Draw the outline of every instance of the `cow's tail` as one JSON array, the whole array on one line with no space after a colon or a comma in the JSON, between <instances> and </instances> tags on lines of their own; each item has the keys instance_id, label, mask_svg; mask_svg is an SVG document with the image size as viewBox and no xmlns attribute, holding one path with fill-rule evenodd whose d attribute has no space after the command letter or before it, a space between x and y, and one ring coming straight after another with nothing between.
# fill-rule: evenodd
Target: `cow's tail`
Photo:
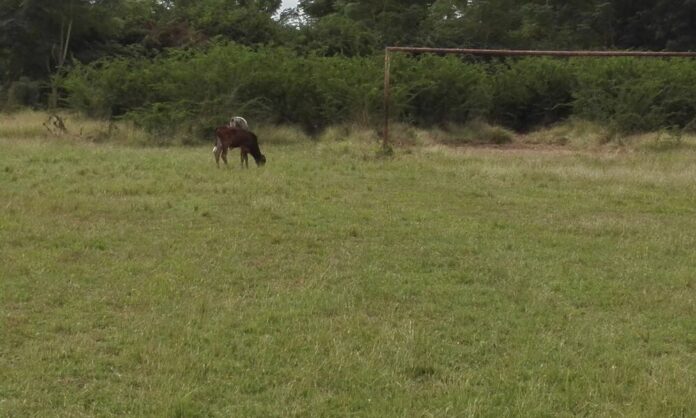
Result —
<instances>
[{"instance_id":1,"label":"cow's tail","mask_svg":"<svg viewBox=\"0 0 696 418\"><path fill-rule=\"evenodd\" d=\"M221 146L221 139L220 139L218 131L216 130L215 134L215 138L214 147L212 151L213 154L216 154L218 150Z\"/></svg>"}]
</instances>

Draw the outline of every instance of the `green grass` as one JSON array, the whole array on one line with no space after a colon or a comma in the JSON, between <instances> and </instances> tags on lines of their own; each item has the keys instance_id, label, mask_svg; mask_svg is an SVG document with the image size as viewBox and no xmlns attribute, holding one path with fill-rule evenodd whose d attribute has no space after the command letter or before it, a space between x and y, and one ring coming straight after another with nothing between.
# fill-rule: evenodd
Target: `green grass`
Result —
<instances>
[{"instance_id":1,"label":"green grass","mask_svg":"<svg viewBox=\"0 0 696 418\"><path fill-rule=\"evenodd\" d=\"M696 152L689 149L596 153L568 151L471 149L428 146L397 150L393 159L374 158L377 146L349 141L262 145L269 162L264 169L238 170L236 154L231 169L215 169L210 147L136 148L60 140L0 137L0 416L179 416L438 416L693 416L696 406Z\"/></svg>"}]
</instances>

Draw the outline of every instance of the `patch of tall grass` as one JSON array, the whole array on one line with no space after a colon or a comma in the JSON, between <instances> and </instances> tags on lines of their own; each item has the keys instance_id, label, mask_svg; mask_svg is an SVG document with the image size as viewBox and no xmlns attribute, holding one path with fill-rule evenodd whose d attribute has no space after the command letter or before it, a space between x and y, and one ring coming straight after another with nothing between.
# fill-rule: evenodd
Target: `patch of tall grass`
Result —
<instances>
[{"instance_id":1,"label":"patch of tall grass","mask_svg":"<svg viewBox=\"0 0 696 418\"><path fill-rule=\"evenodd\" d=\"M49 132L43 124L48 121L48 115L44 112L24 110L26 111L6 112L0 113L0 138L24 139L29 138L42 138L48 136Z\"/></svg>"},{"instance_id":2,"label":"patch of tall grass","mask_svg":"<svg viewBox=\"0 0 696 418\"><path fill-rule=\"evenodd\" d=\"M307 134L299 127L291 125L273 126L267 124L263 124L257 127L253 126L249 128L258 136L260 142L264 144L270 144L279 146L290 145L295 145L305 143L312 142L313 138Z\"/></svg>"},{"instance_id":3,"label":"patch of tall grass","mask_svg":"<svg viewBox=\"0 0 696 418\"><path fill-rule=\"evenodd\" d=\"M518 141L529 145L561 146L571 149L581 150L618 149L641 151L665 151L692 148L696 145L696 135L677 129L664 129L651 132L632 134L621 133L613 127L575 118L519 136Z\"/></svg>"},{"instance_id":4,"label":"patch of tall grass","mask_svg":"<svg viewBox=\"0 0 696 418\"><path fill-rule=\"evenodd\" d=\"M18 111L0 113L0 138L26 139L64 140L99 143L106 142L125 145L148 145L153 143L152 136L128 121L114 121L102 120L86 116L78 112L61 111L56 113L48 113L44 111L28 110L18 110ZM65 127L65 131L58 130L52 121L51 116L58 117Z\"/></svg>"},{"instance_id":5,"label":"patch of tall grass","mask_svg":"<svg viewBox=\"0 0 696 418\"><path fill-rule=\"evenodd\" d=\"M628 149L660 152L695 147L696 135L679 130L663 130L639 134L622 134L611 127L588 121L572 118L567 121L519 135L508 129L479 120L461 124L448 124L431 128L425 128L403 123L393 123L390 127L390 138L393 145L402 148L437 146L495 145L551 146L577 150ZM215 140L212 127L207 128L208 132L202 139L190 131L185 130L168 134L147 132L129 120L108 121L92 118L77 112L62 111L57 114L65 124L66 130L63 134L50 126L49 119L52 114L43 111L22 110L8 113L0 113L0 138L11 138L15 140L35 139L135 146L196 146L202 143L214 144ZM294 125L276 125L252 122L251 129L256 133L262 146L287 146L311 143L320 143L323 150L334 149L340 152L348 152L352 149L364 154L373 153L381 144L382 132L369 126L353 123L345 123L327 127L315 135L309 135L301 127Z\"/></svg>"},{"instance_id":6,"label":"patch of tall grass","mask_svg":"<svg viewBox=\"0 0 696 418\"><path fill-rule=\"evenodd\" d=\"M580 149L595 148L609 143L616 138L621 136L605 126L592 122L573 118L565 122L558 123L552 126L530 132L523 137L525 142L531 144L566 146Z\"/></svg>"}]
</instances>

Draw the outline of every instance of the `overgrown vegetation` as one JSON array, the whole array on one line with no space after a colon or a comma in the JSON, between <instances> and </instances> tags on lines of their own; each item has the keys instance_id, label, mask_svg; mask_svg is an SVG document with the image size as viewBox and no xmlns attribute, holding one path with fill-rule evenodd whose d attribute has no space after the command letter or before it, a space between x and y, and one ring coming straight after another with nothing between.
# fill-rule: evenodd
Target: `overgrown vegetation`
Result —
<instances>
[{"instance_id":1,"label":"overgrown vegetation","mask_svg":"<svg viewBox=\"0 0 696 418\"><path fill-rule=\"evenodd\" d=\"M55 2L9 0L0 4L0 105L4 110L60 104L98 117L127 119L157 136L159 141L171 142L172 132L185 132L189 137L201 139L233 113L242 114L258 123L291 124L313 136L330 125L358 124L371 127L381 116L381 54L385 45L472 46L477 47L587 49L689 49L696 38L696 30L689 20L696 11L696 3L689 1L626 2L622 0L550 1L473 0L401 0L369 1L301 0L297 9L280 11L280 0L233 1L229 0L117 0L102 2L79 0ZM626 59L600 60L565 60L535 59L478 61L461 57L397 56L394 62L393 119L432 128L483 121L521 132L551 126L570 117L603 124L621 133L695 129L694 70L692 60Z\"/></svg>"},{"instance_id":2,"label":"overgrown vegetation","mask_svg":"<svg viewBox=\"0 0 696 418\"><path fill-rule=\"evenodd\" d=\"M285 49L270 49L252 50L241 46L221 44L204 50L174 51L151 60L120 59L100 62L90 66L78 66L65 79L63 85L68 95L68 103L71 107L96 116L124 116L151 131L172 132L183 127L197 133L223 123L232 114L243 114L251 120L261 120L266 122L299 124L311 133L331 123L366 120L377 116L381 90L375 88L380 72L375 60L367 58L348 59L311 57L299 58Z\"/></svg>"},{"instance_id":3,"label":"overgrown vegetation","mask_svg":"<svg viewBox=\"0 0 696 418\"><path fill-rule=\"evenodd\" d=\"M121 59L101 61L91 65L78 65L62 82L70 107L92 115L126 118L152 132L167 134L182 129L199 138L234 112L260 122L298 125L309 133L315 133L328 126L354 122L373 127L382 117L382 57L340 57L298 56L284 48L250 48L222 42L206 48L170 52L152 59ZM694 129L696 110L696 66L689 59L577 59L569 60L542 58L478 61L453 57L397 55L394 60L391 98L394 119L426 126L469 123L484 120L519 131L526 131L555 124L572 116L608 126L622 134L665 129Z\"/></svg>"}]
</instances>

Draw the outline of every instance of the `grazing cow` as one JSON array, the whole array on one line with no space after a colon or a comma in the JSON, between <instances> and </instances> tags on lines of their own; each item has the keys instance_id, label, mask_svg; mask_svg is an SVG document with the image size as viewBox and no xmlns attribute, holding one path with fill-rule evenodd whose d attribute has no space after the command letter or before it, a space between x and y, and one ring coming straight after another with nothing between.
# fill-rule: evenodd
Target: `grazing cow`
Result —
<instances>
[{"instance_id":1,"label":"grazing cow","mask_svg":"<svg viewBox=\"0 0 696 418\"><path fill-rule=\"evenodd\" d=\"M248 154L251 154L258 166L263 166L266 162L266 157L261 153L256 135L250 131L234 127L224 126L216 129L216 144L213 150L217 166L219 167L219 160L221 156L226 166L228 164L226 156L229 148L235 148L239 146L242 166L248 168Z\"/></svg>"},{"instance_id":2,"label":"grazing cow","mask_svg":"<svg viewBox=\"0 0 696 418\"><path fill-rule=\"evenodd\" d=\"M239 116L233 116L228 123L229 128L230 127L243 129L248 131L249 127L247 121L243 117ZM217 145L216 145L213 150L214 155L217 151Z\"/></svg>"}]
</instances>

